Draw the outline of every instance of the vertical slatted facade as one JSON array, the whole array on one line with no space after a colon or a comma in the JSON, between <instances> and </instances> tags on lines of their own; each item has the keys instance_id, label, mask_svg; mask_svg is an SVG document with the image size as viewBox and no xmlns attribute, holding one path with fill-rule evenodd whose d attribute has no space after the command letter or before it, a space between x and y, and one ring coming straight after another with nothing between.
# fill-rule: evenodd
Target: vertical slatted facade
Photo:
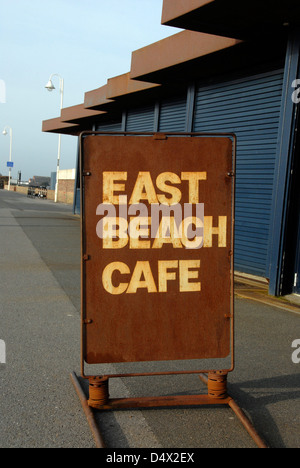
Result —
<instances>
[{"instance_id":1,"label":"vertical slatted facade","mask_svg":"<svg viewBox=\"0 0 300 468\"><path fill-rule=\"evenodd\" d=\"M96 131L106 131L110 132L115 131L117 132L122 131L122 122L112 122L108 123L102 124L96 126Z\"/></svg>"},{"instance_id":2,"label":"vertical slatted facade","mask_svg":"<svg viewBox=\"0 0 300 468\"><path fill-rule=\"evenodd\" d=\"M238 143L237 152L236 216L235 257L235 270L260 276L268 277L268 254L274 180L274 174L277 151L284 72L282 69L262 74L249 76L233 81L222 82L207 86L197 86L194 121L194 132L228 132L236 134Z\"/></svg>"},{"instance_id":3,"label":"vertical slatted facade","mask_svg":"<svg viewBox=\"0 0 300 468\"><path fill-rule=\"evenodd\" d=\"M154 103L153 105L141 108L129 109L127 113L126 126L126 131L131 132L153 132L154 130L155 112L155 108Z\"/></svg>"},{"instance_id":4,"label":"vertical slatted facade","mask_svg":"<svg viewBox=\"0 0 300 468\"><path fill-rule=\"evenodd\" d=\"M173 99L162 100L160 107L159 126L158 128L160 132L184 132L186 128L186 123L187 103L186 96L184 96Z\"/></svg>"}]
</instances>

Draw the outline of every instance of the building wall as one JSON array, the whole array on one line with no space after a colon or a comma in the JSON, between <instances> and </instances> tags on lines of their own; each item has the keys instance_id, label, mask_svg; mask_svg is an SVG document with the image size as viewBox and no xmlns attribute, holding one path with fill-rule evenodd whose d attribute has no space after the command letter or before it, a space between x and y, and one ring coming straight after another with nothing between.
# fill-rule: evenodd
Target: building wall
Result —
<instances>
[{"instance_id":1,"label":"building wall","mask_svg":"<svg viewBox=\"0 0 300 468\"><path fill-rule=\"evenodd\" d=\"M69 170L60 170L59 172L58 183L58 202L63 203L69 204L73 204L74 198L74 193L75 181L76 171L75 169L71 169Z\"/></svg>"},{"instance_id":2,"label":"building wall","mask_svg":"<svg viewBox=\"0 0 300 468\"><path fill-rule=\"evenodd\" d=\"M207 86L199 85L196 91L196 100L194 120L194 131L201 132L225 132L234 133L237 138L236 173L236 213L235 236L235 267L237 271L267 278L269 271L269 255L272 209L272 203L275 181L275 170L283 88L284 72L282 68L262 73L255 73L251 72L239 79L228 79L222 78L214 83Z\"/></svg>"},{"instance_id":3,"label":"building wall","mask_svg":"<svg viewBox=\"0 0 300 468\"><path fill-rule=\"evenodd\" d=\"M73 180L61 180L63 179L59 180L58 189L58 202L63 203L69 204L73 204L74 198L74 189L75 179Z\"/></svg>"}]
</instances>

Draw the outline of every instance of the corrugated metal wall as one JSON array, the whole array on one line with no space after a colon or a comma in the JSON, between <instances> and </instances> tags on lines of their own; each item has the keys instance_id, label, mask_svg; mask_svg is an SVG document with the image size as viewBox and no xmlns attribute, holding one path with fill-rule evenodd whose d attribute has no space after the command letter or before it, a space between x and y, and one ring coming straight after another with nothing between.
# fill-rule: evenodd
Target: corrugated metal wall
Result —
<instances>
[{"instance_id":1,"label":"corrugated metal wall","mask_svg":"<svg viewBox=\"0 0 300 468\"><path fill-rule=\"evenodd\" d=\"M284 71L280 69L272 72L250 76L232 81L222 82L207 86L199 85L196 94L196 101L194 121L194 132L231 132L236 134L238 139L237 158L236 212L235 263L236 270L266 277L268 276L268 253L275 164L276 160Z\"/></svg>"},{"instance_id":2,"label":"corrugated metal wall","mask_svg":"<svg viewBox=\"0 0 300 468\"><path fill-rule=\"evenodd\" d=\"M160 109L159 126L158 128L160 132L184 132L186 127L187 101L185 96L182 97L164 100L161 102Z\"/></svg>"},{"instance_id":3,"label":"corrugated metal wall","mask_svg":"<svg viewBox=\"0 0 300 468\"><path fill-rule=\"evenodd\" d=\"M109 132L114 131L118 132L122 130L122 123L120 122L111 122L113 123L100 124L96 126L96 131L107 131Z\"/></svg>"},{"instance_id":4,"label":"corrugated metal wall","mask_svg":"<svg viewBox=\"0 0 300 468\"><path fill-rule=\"evenodd\" d=\"M126 131L131 132L154 132L154 124L155 104L147 107L143 107L134 109L129 109L127 114L126 125Z\"/></svg>"}]
</instances>

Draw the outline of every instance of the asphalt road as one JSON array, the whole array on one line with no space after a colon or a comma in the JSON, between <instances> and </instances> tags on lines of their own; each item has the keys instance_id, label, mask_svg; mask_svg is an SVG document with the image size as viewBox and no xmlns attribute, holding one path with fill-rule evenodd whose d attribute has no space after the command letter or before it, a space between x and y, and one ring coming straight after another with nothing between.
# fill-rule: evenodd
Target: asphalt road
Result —
<instances>
[{"instance_id":1,"label":"asphalt road","mask_svg":"<svg viewBox=\"0 0 300 468\"><path fill-rule=\"evenodd\" d=\"M94 448L94 442L80 403L69 378L71 371L80 374L80 221L72 212L72 207L43 200L30 199L15 193L0 191L0 338L6 345L6 365L0 365L0 448ZM229 377L229 391L253 422L257 430L272 448L300 448L300 375L300 365L292 362L292 342L300 337L300 315L242 299L236 299L236 369ZM221 407L190 408L115 412L99 414L97 418L108 448L256 448L255 444L230 409ZM197 376L115 379L110 390L113 397L190 394L205 390ZM216 362L188 362L184 363L155 363L100 366L96 373L104 373L182 369L204 369Z\"/></svg>"}]
</instances>

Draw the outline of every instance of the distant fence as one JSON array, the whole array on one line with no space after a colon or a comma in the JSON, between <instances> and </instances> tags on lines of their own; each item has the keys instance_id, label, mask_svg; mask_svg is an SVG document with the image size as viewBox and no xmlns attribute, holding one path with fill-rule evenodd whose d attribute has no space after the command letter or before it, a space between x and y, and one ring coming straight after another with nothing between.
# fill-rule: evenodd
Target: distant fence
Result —
<instances>
[{"instance_id":1,"label":"distant fence","mask_svg":"<svg viewBox=\"0 0 300 468\"><path fill-rule=\"evenodd\" d=\"M64 190L58 192L58 202L69 204L73 204L74 194L74 192L68 192ZM17 193L22 194L27 196L29 187L19 186L12 186L12 184L9 190ZM47 190L47 199L51 201L54 201L55 194L55 190ZM5 185L3 189L8 190L8 185ZM39 190L41 189L37 189L35 190Z\"/></svg>"}]
</instances>

